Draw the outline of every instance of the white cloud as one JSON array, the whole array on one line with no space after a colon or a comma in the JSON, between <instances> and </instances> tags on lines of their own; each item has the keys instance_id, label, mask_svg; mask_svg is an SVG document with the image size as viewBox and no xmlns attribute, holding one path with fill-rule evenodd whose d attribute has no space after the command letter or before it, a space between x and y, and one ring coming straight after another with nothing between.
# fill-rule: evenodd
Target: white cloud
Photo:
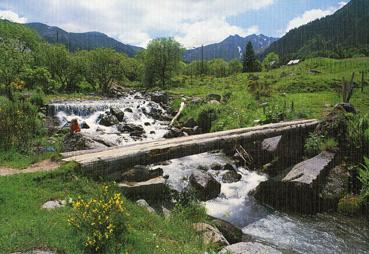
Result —
<instances>
[{"instance_id":1,"label":"white cloud","mask_svg":"<svg viewBox=\"0 0 369 254\"><path fill-rule=\"evenodd\" d=\"M296 17L289 21L289 22L285 31L286 33L291 30L295 28L297 28L308 23L312 21L332 14L342 7L348 3L344 2L340 2L339 1L338 6L331 7L325 10L319 9L314 9L306 11L300 16Z\"/></svg>"},{"instance_id":2,"label":"white cloud","mask_svg":"<svg viewBox=\"0 0 369 254\"><path fill-rule=\"evenodd\" d=\"M246 29L236 26L231 25L223 18L211 18L206 20L200 21L193 23L188 23L181 25L181 30L183 34L174 38L187 48L190 48L198 46L202 44L206 45L211 43L218 42L224 39L230 35L237 34L241 36L245 36L253 33L257 33L259 30L257 26L254 26Z\"/></svg>"},{"instance_id":3,"label":"white cloud","mask_svg":"<svg viewBox=\"0 0 369 254\"><path fill-rule=\"evenodd\" d=\"M94 0L27 0L27 13L33 13L29 20L42 22L58 26L66 30L74 32L93 31L103 32L123 42L141 46L145 46L149 40L156 36L170 36L178 38L185 46L198 46L202 44L211 43L224 38L225 33L234 33L247 34L249 29L230 25L226 18L262 8L273 4L276 0L162 0L112 0L108 1ZM192 37L195 42L190 42Z\"/></svg>"},{"instance_id":4,"label":"white cloud","mask_svg":"<svg viewBox=\"0 0 369 254\"><path fill-rule=\"evenodd\" d=\"M27 22L27 18L23 17L21 17L16 13L12 11L8 10L0 10L0 19L5 19L13 22L20 23L25 23Z\"/></svg>"}]
</instances>

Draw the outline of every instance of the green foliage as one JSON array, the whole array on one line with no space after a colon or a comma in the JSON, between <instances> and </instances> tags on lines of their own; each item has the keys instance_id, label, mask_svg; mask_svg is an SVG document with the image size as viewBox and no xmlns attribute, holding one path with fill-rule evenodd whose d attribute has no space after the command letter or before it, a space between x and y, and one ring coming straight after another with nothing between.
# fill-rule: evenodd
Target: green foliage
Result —
<instances>
[{"instance_id":1,"label":"green foliage","mask_svg":"<svg viewBox=\"0 0 369 254\"><path fill-rule=\"evenodd\" d=\"M149 43L145 52L144 69L144 82L146 86L153 86L157 85L162 87L166 87L178 70L182 55L183 50L178 42L171 38L159 38L153 40Z\"/></svg>"},{"instance_id":2,"label":"green foliage","mask_svg":"<svg viewBox=\"0 0 369 254\"><path fill-rule=\"evenodd\" d=\"M224 77L228 76L229 72L229 64L225 61L222 59L214 59L210 61L209 62L209 74L214 76L217 77Z\"/></svg>"},{"instance_id":3,"label":"green foliage","mask_svg":"<svg viewBox=\"0 0 369 254\"><path fill-rule=\"evenodd\" d=\"M362 200L360 196L353 195L349 195L339 200L338 207L338 211L343 214L353 216L353 215L357 215L361 213L362 205Z\"/></svg>"},{"instance_id":4,"label":"green foliage","mask_svg":"<svg viewBox=\"0 0 369 254\"><path fill-rule=\"evenodd\" d=\"M243 68L242 64L239 60L235 59L232 60L228 62L229 68L229 73L232 74L240 73L242 72L242 68Z\"/></svg>"},{"instance_id":5,"label":"green foliage","mask_svg":"<svg viewBox=\"0 0 369 254\"><path fill-rule=\"evenodd\" d=\"M251 94L253 94L256 99L257 100L258 100L262 97L270 97L272 93L272 84L266 80L250 80L249 82L248 89Z\"/></svg>"},{"instance_id":6,"label":"green foliage","mask_svg":"<svg viewBox=\"0 0 369 254\"><path fill-rule=\"evenodd\" d=\"M318 154L323 151L332 151L336 150L338 146L338 142L333 138L329 137L326 137L320 134L315 133L311 133L307 139L306 139L304 147L305 153L308 157L312 157Z\"/></svg>"},{"instance_id":7,"label":"green foliage","mask_svg":"<svg viewBox=\"0 0 369 254\"><path fill-rule=\"evenodd\" d=\"M347 131L347 139L350 144L350 147L354 147L352 148L358 150L363 150L365 151L369 146L369 119L367 115L352 115L349 120L348 122Z\"/></svg>"},{"instance_id":8,"label":"green foliage","mask_svg":"<svg viewBox=\"0 0 369 254\"><path fill-rule=\"evenodd\" d=\"M0 41L0 85L5 86L2 95L6 95L9 99L13 99L13 92L14 88L12 84L14 81L18 81L20 76L27 66L31 61L31 56L27 49L26 44L21 41L13 39L4 39Z\"/></svg>"},{"instance_id":9,"label":"green foliage","mask_svg":"<svg viewBox=\"0 0 369 254\"><path fill-rule=\"evenodd\" d=\"M324 141L324 136L315 133L311 133L307 139L306 139L304 147L305 153L307 156L311 157L316 155L320 153L322 144Z\"/></svg>"},{"instance_id":10,"label":"green foliage","mask_svg":"<svg viewBox=\"0 0 369 254\"><path fill-rule=\"evenodd\" d=\"M82 236L84 248L90 253L105 253L115 245L113 249L119 249L123 237L126 232L126 215L121 194L114 192L113 187L105 184L98 192L98 196L86 200L79 198L72 203L74 210L74 212L68 220L69 224Z\"/></svg>"},{"instance_id":11,"label":"green foliage","mask_svg":"<svg viewBox=\"0 0 369 254\"><path fill-rule=\"evenodd\" d=\"M261 71L261 66L260 62L256 59L255 53L251 42L248 42L248 44L246 46L245 52L243 56L243 72L256 72Z\"/></svg>"},{"instance_id":12,"label":"green foliage","mask_svg":"<svg viewBox=\"0 0 369 254\"><path fill-rule=\"evenodd\" d=\"M262 63L262 65L265 70L269 70L275 68L279 66L279 60L280 62L279 55L273 52L271 52L265 57Z\"/></svg>"},{"instance_id":13,"label":"green foliage","mask_svg":"<svg viewBox=\"0 0 369 254\"><path fill-rule=\"evenodd\" d=\"M361 197L365 200L369 201L369 158L365 157L364 159L364 163L359 171L359 175L358 178L362 185L361 193Z\"/></svg>"},{"instance_id":14,"label":"green foliage","mask_svg":"<svg viewBox=\"0 0 369 254\"><path fill-rule=\"evenodd\" d=\"M11 148L18 149L21 151L25 151L31 146L34 139L40 132L41 127L41 123L38 116L37 108L33 105L27 101L21 100L11 101L0 96L0 140L2 141L0 144L0 148L5 149L9 149Z\"/></svg>"}]
</instances>

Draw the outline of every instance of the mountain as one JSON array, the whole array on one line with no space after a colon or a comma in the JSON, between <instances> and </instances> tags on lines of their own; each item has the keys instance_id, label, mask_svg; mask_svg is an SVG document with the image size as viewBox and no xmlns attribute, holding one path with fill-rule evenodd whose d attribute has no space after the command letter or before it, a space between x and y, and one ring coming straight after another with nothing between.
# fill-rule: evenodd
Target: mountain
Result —
<instances>
[{"instance_id":1,"label":"mountain","mask_svg":"<svg viewBox=\"0 0 369 254\"><path fill-rule=\"evenodd\" d=\"M238 35L233 35L228 37L220 43L211 44L203 47L203 51L204 59L208 60L216 58L222 58L225 60L240 59L247 43L250 41L252 42L254 49L256 53L261 53L269 47L271 43L277 40L277 38L268 37L262 34L258 35L253 34L245 37L242 37ZM184 54L184 60L188 62L195 60L202 60L202 47L198 47L198 48L186 50Z\"/></svg>"},{"instance_id":2,"label":"mountain","mask_svg":"<svg viewBox=\"0 0 369 254\"><path fill-rule=\"evenodd\" d=\"M40 36L50 43L60 43L65 45L70 51L83 50L89 50L97 48L112 48L119 52L123 52L129 56L133 56L143 48L124 44L110 37L105 34L98 32L74 33L70 33L58 27L53 26L49 26L41 23L29 23L25 25L32 29L36 30Z\"/></svg>"},{"instance_id":3,"label":"mountain","mask_svg":"<svg viewBox=\"0 0 369 254\"><path fill-rule=\"evenodd\" d=\"M350 2L330 16L318 19L300 27L290 31L280 39L272 44L264 53L264 55L272 51L278 53L284 61L298 57L302 58L310 56L322 56L340 58L345 57L349 57L355 54L369 54L369 0L351 0Z\"/></svg>"}]
</instances>

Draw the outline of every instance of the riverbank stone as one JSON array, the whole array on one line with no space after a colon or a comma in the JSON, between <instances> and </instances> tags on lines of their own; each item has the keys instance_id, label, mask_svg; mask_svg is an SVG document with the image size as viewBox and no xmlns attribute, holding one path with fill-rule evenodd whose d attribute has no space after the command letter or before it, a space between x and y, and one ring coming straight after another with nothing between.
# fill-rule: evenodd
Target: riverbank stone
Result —
<instances>
[{"instance_id":1,"label":"riverbank stone","mask_svg":"<svg viewBox=\"0 0 369 254\"><path fill-rule=\"evenodd\" d=\"M230 244L227 240L217 228L208 224L204 223L194 223L193 226L194 230L202 235L204 244L209 245L214 245L218 247L222 247Z\"/></svg>"},{"instance_id":2,"label":"riverbank stone","mask_svg":"<svg viewBox=\"0 0 369 254\"><path fill-rule=\"evenodd\" d=\"M200 200L205 201L215 198L218 196L221 190L221 185L212 175L207 172L196 170L191 174L191 175L189 179L190 185L192 187L195 189L198 196Z\"/></svg>"},{"instance_id":3,"label":"riverbank stone","mask_svg":"<svg viewBox=\"0 0 369 254\"><path fill-rule=\"evenodd\" d=\"M255 242L241 242L239 243L233 244L225 247L218 253L220 254L281 254L283 253L271 247Z\"/></svg>"},{"instance_id":4,"label":"riverbank stone","mask_svg":"<svg viewBox=\"0 0 369 254\"><path fill-rule=\"evenodd\" d=\"M116 107L111 107L110 109L110 113L115 116L118 120L120 122L122 122L124 118L124 112L118 108Z\"/></svg>"},{"instance_id":5,"label":"riverbank stone","mask_svg":"<svg viewBox=\"0 0 369 254\"><path fill-rule=\"evenodd\" d=\"M165 178L160 176L143 182L124 182L117 184L123 194L129 198L136 200L140 199L151 200L160 200L164 199L167 193L167 189L166 182Z\"/></svg>"},{"instance_id":6,"label":"riverbank stone","mask_svg":"<svg viewBox=\"0 0 369 254\"><path fill-rule=\"evenodd\" d=\"M312 214L326 210L326 207L322 198L321 192L326 182L327 176L335 165L335 154L330 152L322 152L322 153L314 157L299 163L292 167L288 172L284 172L279 175L261 183L255 190L255 198L260 201L278 209L307 214Z\"/></svg>"},{"instance_id":7,"label":"riverbank stone","mask_svg":"<svg viewBox=\"0 0 369 254\"><path fill-rule=\"evenodd\" d=\"M220 231L230 244L232 244L240 242L243 240L243 234L242 230L230 223L226 221L219 219L215 219L211 221L213 225L215 225L218 230Z\"/></svg>"},{"instance_id":8,"label":"riverbank stone","mask_svg":"<svg viewBox=\"0 0 369 254\"><path fill-rule=\"evenodd\" d=\"M163 169L159 168L151 169L153 170L148 169L148 167L140 165L138 165L133 168L127 171L122 173L118 180L119 181L134 182L138 182L147 181L149 180L163 175Z\"/></svg>"}]
</instances>

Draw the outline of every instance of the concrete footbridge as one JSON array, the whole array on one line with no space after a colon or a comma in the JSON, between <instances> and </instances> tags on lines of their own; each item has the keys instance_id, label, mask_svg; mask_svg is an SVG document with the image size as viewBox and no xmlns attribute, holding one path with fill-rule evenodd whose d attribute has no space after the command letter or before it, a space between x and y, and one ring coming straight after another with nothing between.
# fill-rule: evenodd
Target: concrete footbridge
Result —
<instances>
[{"instance_id":1,"label":"concrete footbridge","mask_svg":"<svg viewBox=\"0 0 369 254\"><path fill-rule=\"evenodd\" d=\"M258 141L278 136L286 137L294 139L304 137L318 125L319 121L315 119L299 120L264 125L218 132L169 139L141 142L128 145L101 149L80 151L63 153L63 161L74 161L78 163L83 174L95 176L101 176L111 174L130 168L136 165L146 165L172 159L223 149L231 149L238 145L246 145L251 142Z\"/></svg>"}]
</instances>

